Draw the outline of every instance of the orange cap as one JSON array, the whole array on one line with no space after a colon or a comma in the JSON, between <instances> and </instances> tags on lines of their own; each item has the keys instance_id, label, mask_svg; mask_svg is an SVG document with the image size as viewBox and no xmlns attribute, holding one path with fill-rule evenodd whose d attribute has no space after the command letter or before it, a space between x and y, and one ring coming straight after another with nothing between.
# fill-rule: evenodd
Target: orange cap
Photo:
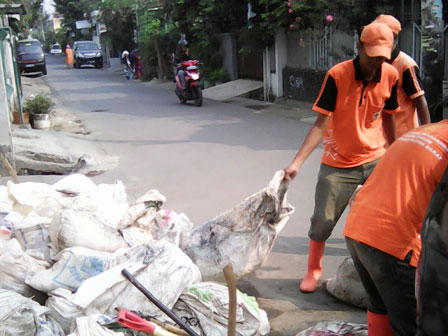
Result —
<instances>
[{"instance_id":1,"label":"orange cap","mask_svg":"<svg viewBox=\"0 0 448 336\"><path fill-rule=\"evenodd\" d=\"M369 57L373 57L382 56L390 59L394 41L393 31L386 25L387 24L374 22L364 27L361 34L360 40L364 45L366 53Z\"/></svg>"},{"instance_id":2,"label":"orange cap","mask_svg":"<svg viewBox=\"0 0 448 336\"><path fill-rule=\"evenodd\" d=\"M383 23L389 26L393 33L397 35L401 32L401 25L399 21L395 17L391 15L382 14L378 16L373 22Z\"/></svg>"}]
</instances>

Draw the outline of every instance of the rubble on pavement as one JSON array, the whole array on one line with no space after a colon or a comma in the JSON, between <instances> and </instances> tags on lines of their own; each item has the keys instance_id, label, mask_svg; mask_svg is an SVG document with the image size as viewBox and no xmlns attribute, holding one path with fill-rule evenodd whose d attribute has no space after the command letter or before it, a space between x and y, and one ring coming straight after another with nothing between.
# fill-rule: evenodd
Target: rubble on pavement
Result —
<instances>
[{"instance_id":1,"label":"rubble on pavement","mask_svg":"<svg viewBox=\"0 0 448 336\"><path fill-rule=\"evenodd\" d=\"M126 190L122 183L96 185L87 177L81 174L68 175L53 185L31 182L14 184L10 181L0 188L0 319L0 335L36 335L40 336L85 335L122 335L123 327L117 327L117 309L127 309L147 318L151 317L166 323L172 322L136 288L121 275L123 268L129 272L166 306L190 324L199 335L226 335L229 300L227 287L221 284L203 281L204 272L217 275L224 264L231 262L239 277L258 268L268 256L276 237L294 210L287 202L282 172L277 172L268 187L249 197L237 206L195 230L187 215L161 208L166 198L156 190L151 190L131 204L127 200ZM236 335L269 335L270 328L266 313L259 308L255 299L238 291ZM204 259L200 260L201 251L207 245L220 252L220 260L205 266ZM198 247L197 234L209 226L218 231L218 240L204 238ZM254 258L233 257L237 243L248 247L243 252Z\"/></svg>"}]
</instances>

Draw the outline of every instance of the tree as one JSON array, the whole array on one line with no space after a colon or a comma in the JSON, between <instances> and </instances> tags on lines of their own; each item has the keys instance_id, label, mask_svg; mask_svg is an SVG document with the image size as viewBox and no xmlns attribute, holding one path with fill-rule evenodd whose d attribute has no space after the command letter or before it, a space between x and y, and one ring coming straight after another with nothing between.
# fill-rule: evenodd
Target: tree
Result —
<instances>
[{"instance_id":1,"label":"tree","mask_svg":"<svg viewBox=\"0 0 448 336\"><path fill-rule=\"evenodd\" d=\"M81 32L77 29L75 24L77 20L82 20L86 19L90 12L89 7L90 1L86 0L66 1L68 0L54 0L55 11L63 16L62 23L65 29L67 40L71 40L70 34L74 34L74 39L80 39L82 36Z\"/></svg>"},{"instance_id":2,"label":"tree","mask_svg":"<svg viewBox=\"0 0 448 336\"><path fill-rule=\"evenodd\" d=\"M44 42L45 38L44 30L46 22L48 19L48 15L44 14L43 9L43 0L0 0L0 3L21 3L25 10L25 15L23 15L22 20L17 22L17 27L14 27L17 32L21 38L26 38L31 30L35 30L34 36Z\"/></svg>"}]
</instances>

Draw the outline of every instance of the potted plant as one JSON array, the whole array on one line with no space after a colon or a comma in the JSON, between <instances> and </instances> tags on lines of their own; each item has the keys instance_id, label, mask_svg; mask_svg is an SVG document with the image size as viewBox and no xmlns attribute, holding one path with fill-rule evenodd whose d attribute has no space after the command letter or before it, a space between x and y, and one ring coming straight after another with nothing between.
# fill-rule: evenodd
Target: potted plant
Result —
<instances>
[{"instance_id":1,"label":"potted plant","mask_svg":"<svg viewBox=\"0 0 448 336\"><path fill-rule=\"evenodd\" d=\"M52 99L45 94L41 93L33 97L28 98L25 103L24 108L25 111L29 112L31 117L32 123L33 128L38 129L46 129L50 128L50 119L49 114L55 105Z\"/></svg>"}]
</instances>

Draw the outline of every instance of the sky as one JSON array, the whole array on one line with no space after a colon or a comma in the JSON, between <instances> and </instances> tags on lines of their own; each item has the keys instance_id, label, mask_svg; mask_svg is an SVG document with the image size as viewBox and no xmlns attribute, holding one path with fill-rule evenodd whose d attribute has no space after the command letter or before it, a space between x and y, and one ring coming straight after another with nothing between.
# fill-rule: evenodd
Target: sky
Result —
<instances>
[{"instance_id":1,"label":"sky","mask_svg":"<svg viewBox=\"0 0 448 336\"><path fill-rule=\"evenodd\" d=\"M52 14L54 12L53 1L54 0L44 0L44 11L49 14Z\"/></svg>"}]
</instances>

